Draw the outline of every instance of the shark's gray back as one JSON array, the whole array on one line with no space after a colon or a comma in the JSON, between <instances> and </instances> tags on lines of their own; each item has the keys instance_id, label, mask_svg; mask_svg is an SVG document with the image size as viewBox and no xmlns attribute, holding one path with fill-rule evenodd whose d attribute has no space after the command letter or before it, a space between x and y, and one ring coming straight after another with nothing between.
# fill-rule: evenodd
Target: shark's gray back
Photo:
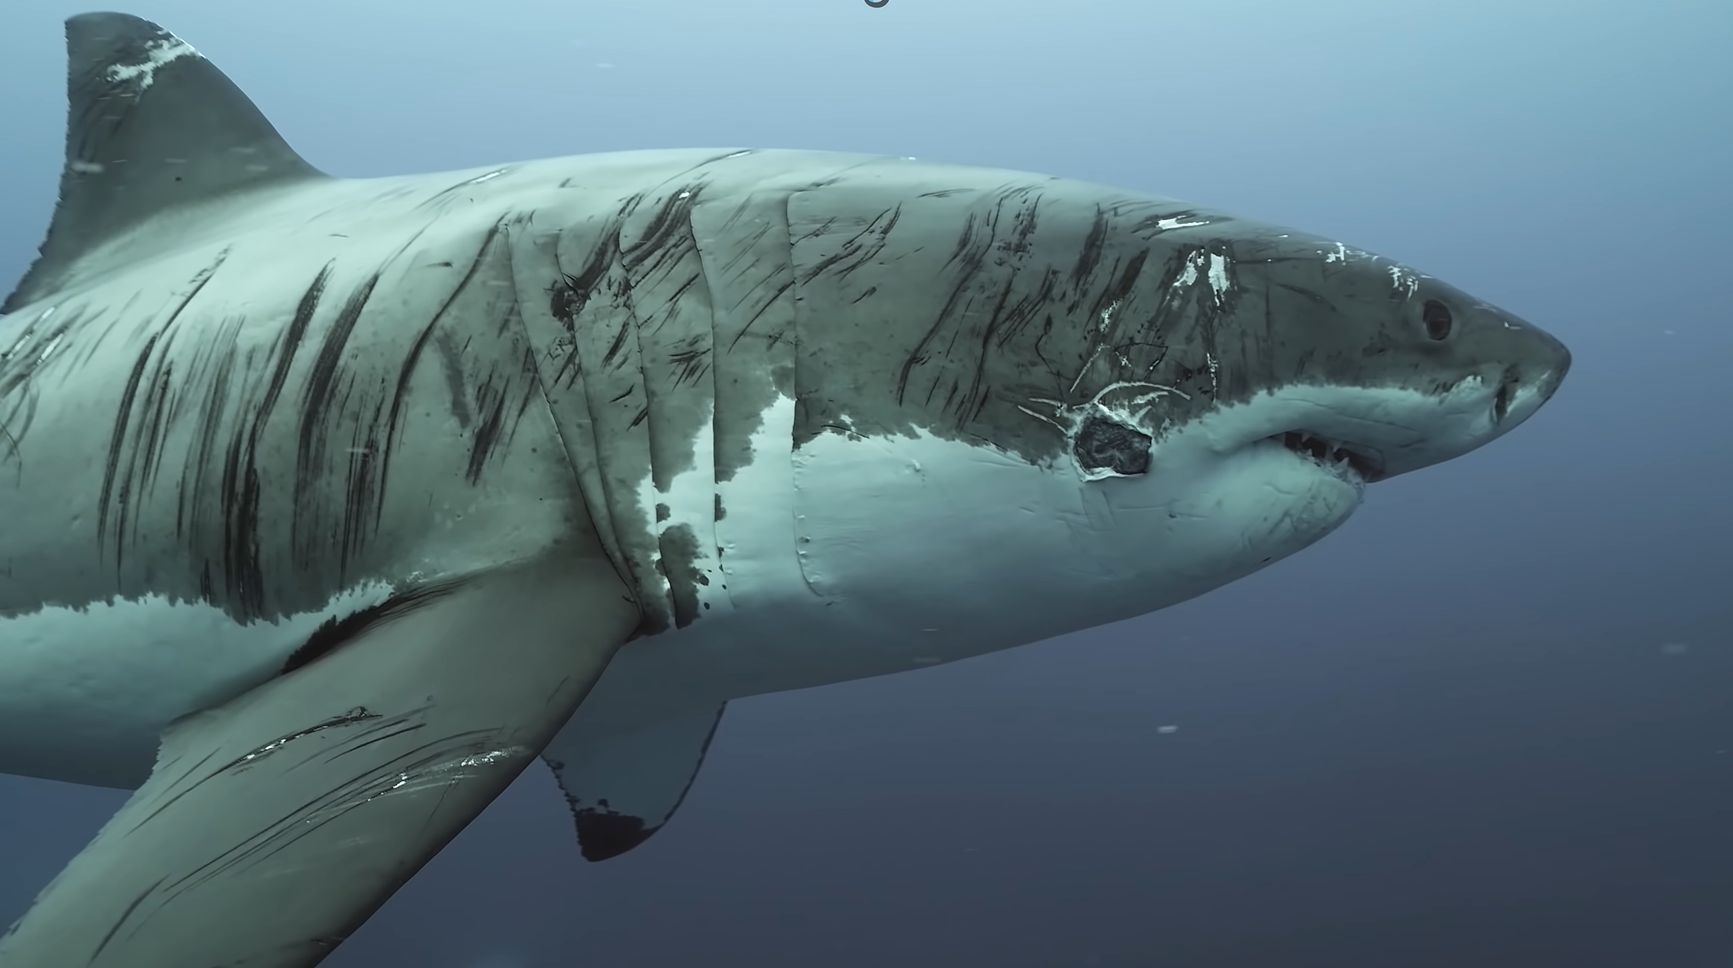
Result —
<instances>
[{"instance_id":1,"label":"shark's gray back","mask_svg":"<svg viewBox=\"0 0 1733 968\"><path fill-rule=\"evenodd\" d=\"M571 470L557 443L521 328L505 236L491 221L446 217L385 231L308 210L332 185L294 187L273 201L234 197L201 213L138 223L128 242L162 252L106 270L8 316L9 345L0 361L0 424L6 428L11 486L0 490L10 554L31 564L0 583L0 609L151 595L215 603L242 621L317 609L338 590L369 580L403 581L406 569L449 571L526 552L576 527L583 514L568 486ZM514 500L528 489L548 498L531 506ZM421 527L431 505L443 527Z\"/></svg>"},{"instance_id":2,"label":"shark's gray back","mask_svg":"<svg viewBox=\"0 0 1733 968\"><path fill-rule=\"evenodd\" d=\"M912 163L829 153L694 149L585 156L499 168L373 180L297 177L217 193L129 220L68 259L49 248L12 303L0 358L0 460L12 479L0 495L12 558L29 564L0 580L0 610L152 596L215 603L241 622L319 609L340 591L368 582L395 584L508 560L593 520L612 555L641 587L650 630L689 623L723 585L715 523L728 512L717 495L752 458L768 409L794 394L796 268L787 217L790 195ZM783 461L795 443L782 427ZM430 508L444 527L424 527Z\"/></svg>"}]
</instances>

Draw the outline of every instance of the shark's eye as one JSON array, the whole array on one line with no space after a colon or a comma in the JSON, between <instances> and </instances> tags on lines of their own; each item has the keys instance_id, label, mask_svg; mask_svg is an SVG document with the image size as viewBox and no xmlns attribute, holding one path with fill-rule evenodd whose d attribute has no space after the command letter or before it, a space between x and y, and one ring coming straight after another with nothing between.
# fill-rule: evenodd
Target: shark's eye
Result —
<instances>
[{"instance_id":1,"label":"shark's eye","mask_svg":"<svg viewBox=\"0 0 1733 968\"><path fill-rule=\"evenodd\" d=\"M1453 326L1453 319L1449 308L1438 300L1430 299L1423 304L1422 319L1429 337L1434 340L1441 341L1449 337Z\"/></svg>"},{"instance_id":2,"label":"shark's eye","mask_svg":"<svg viewBox=\"0 0 1733 968\"><path fill-rule=\"evenodd\" d=\"M1074 440L1074 453L1080 464L1088 470L1107 471L1121 475L1135 475L1147 472L1150 464L1151 437L1121 423L1099 415L1092 415L1085 419Z\"/></svg>"}]
</instances>

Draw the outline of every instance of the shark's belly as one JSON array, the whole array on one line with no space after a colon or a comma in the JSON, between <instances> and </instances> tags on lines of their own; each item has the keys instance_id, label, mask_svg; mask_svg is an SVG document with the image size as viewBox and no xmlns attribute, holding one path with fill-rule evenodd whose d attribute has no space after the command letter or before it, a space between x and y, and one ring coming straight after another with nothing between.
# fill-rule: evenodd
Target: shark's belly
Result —
<instances>
[{"instance_id":1,"label":"shark's belly","mask_svg":"<svg viewBox=\"0 0 1733 968\"><path fill-rule=\"evenodd\" d=\"M0 618L0 773L119 788L132 788L150 775L162 730L177 719L224 702L270 679L322 623L386 601L392 590L384 584L359 588L334 598L326 607L272 621L239 622L213 605L153 598L93 603L82 607L45 606L33 612ZM885 628L875 633L855 623L836 621L838 613L820 600L789 596L781 603L637 640L623 647L584 705L609 713L604 719L633 723L710 707L732 699L879 675L953 660L959 638Z\"/></svg>"},{"instance_id":2,"label":"shark's belly","mask_svg":"<svg viewBox=\"0 0 1733 968\"><path fill-rule=\"evenodd\" d=\"M1081 532L1093 526L1096 509L1076 502L1070 509L1052 497L1066 493L1065 469L1034 466L989 449L923 435L879 437L829 434L810 442L791 462L773 449L768 428L758 452L777 457L749 464L722 489L728 513L719 520L721 590L707 599L717 605L691 624L635 640L620 651L584 703L587 724L617 723L624 728L713 708L728 700L920 669L1026 644L1124 616L1083 590L1056 591L1044 578L1043 562L1070 560L1080 572L1103 566L1073 554ZM776 429L790 407L767 410L761 425ZM1169 584L1187 598L1192 590L1176 579ZM1006 528L1006 517L1018 518L1019 528Z\"/></svg>"},{"instance_id":3,"label":"shark's belly","mask_svg":"<svg viewBox=\"0 0 1733 968\"><path fill-rule=\"evenodd\" d=\"M621 717L634 723L709 708L730 700L879 676L951 662L994 650L979 640L934 626L912 631L895 622L880 629L833 621L821 603L745 614L737 618L705 623L629 643L615 658L584 704L632 712Z\"/></svg>"},{"instance_id":4,"label":"shark's belly","mask_svg":"<svg viewBox=\"0 0 1733 968\"><path fill-rule=\"evenodd\" d=\"M0 772L104 786L129 787L143 781L153 766L160 732L173 720L228 699L274 676L297 647L325 620L382 602L390 591L383 585L360 588L337 597L323 609L288 616L280 620L239 623L220 609L201 603L174 602L158 597L95 603L81 607L48 606L32 612L0 618Z\"/></svg>"},{"instance_id":5,"label":"shark's belly","mask_svg":"<svg viewBox=\"0 0 1733 968\"><path fill-rule=\"evenodd\" d=\"M135 787L151 772L161 731L174 720L230 699L276 675L290 655L325 621L385 601L390 589L380 586L345 593L323 610L293 615L280 621L240 624L213 606L156 599L99 603L83 608L49 607L0 620L0 772L109 787ZM902 671L959 658L959 638L937 634L865 633L859 627L835 623L827 609L793 603L787 608L755 612L635 641L621 650L585 705L621 713L607 718L635 722L707 708L732 699Z\"/></svg>"}]
</instances>

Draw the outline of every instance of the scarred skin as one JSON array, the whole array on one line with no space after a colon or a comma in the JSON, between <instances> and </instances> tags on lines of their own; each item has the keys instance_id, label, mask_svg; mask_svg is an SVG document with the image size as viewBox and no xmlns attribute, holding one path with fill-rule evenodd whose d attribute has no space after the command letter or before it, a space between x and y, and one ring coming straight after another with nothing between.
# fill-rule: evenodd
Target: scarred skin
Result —
<instances>
[{"instance_id":1,"label":"scarred skin","mask_svg":"<svg viewBox=\"0 0 1733 968\"><path fill-rule=\"evenodd\" d=\"M712 543L688 526L657 534L635 497L646 477L660 494L704 452L719 483L751 459L748 441L776 396L794 399L793 450L828 432L880 437L920 431L1044 464L1070 459L1079 411L1160 387L1160 400L1136 429L1150 438L1276 387L1365 384L1438 394L1471 379L1518 389L1562 376L1558 343L1515 317L1409 268L1346 246L1166 200L1038 175L813 152L692 151L593 156L441 176L319 183L254 196L165 252L152 230L125 241L107 258L120 264L16 306L7 318L17 334L0 362L0 404L16 474L8 499L37 507L51 491L76 522L41 522L9 543L31 565L0 586L0 607L15 610L153 593L216 604L241 621L308 610L360 580L390 577L420 535L381 520L398 504L484 502L504 451L544 398L622 569L638 577L649 632L699 619L690 545ZM23 460L47 438L83 459L99 453L104 473L69 477L52 463ZM1420 445L1378 449L1381 478L1446 457ZM78 427L62 426L43 394L77 396ZM1445 339L1432 339L1424 318L1430 306L1452 319ZM406 463L422 464L413 481L396 482Z\"/></svg>"}]
</instances>

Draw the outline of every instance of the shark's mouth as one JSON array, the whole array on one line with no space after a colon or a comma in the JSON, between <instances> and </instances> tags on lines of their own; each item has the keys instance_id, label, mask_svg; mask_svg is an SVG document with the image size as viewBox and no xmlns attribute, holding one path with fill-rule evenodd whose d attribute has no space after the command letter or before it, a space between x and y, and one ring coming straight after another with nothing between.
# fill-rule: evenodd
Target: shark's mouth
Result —
<instances>
[{"instance_id":1,"label":"shark's mouth","mask_svg":"<svg viewBox=\"0 0 1733 968\"><path fill-rule=\"evenodd\" d=\"M1288 431L1268 438L1285 449L1353 483L1371 483L1383 478L1383 461L1377 453L1364 447L1305 431Z\"/></svg>"}]
</instances>

